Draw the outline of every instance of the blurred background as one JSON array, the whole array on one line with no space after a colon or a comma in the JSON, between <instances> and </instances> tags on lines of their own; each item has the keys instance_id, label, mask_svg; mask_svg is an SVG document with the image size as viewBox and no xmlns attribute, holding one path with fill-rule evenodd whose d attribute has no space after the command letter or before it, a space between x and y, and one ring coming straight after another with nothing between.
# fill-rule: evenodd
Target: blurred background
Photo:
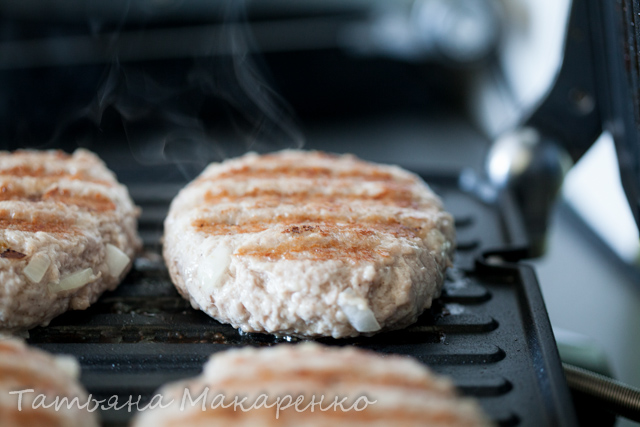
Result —
<instances>
[{"instance_id":1,"label":"blurred background","mask_svg":"<svg viewBox=\"0 0 640 427\"><path fill-rule=\"evenodd\" d=\"M536 269L562 356L640 387L640 284L636 194L638 149L633 100L613 99L618 87L604 85L611 79L634 88L635 44L606 48L616 35L605 19L619 22L621 34L635 26L636 2L616 2L617 17L587 1L553 0L330 0L295 2L282 0L238 1L171 0L58 1L0 0L0 139L2 149L85 147L97 152L125 183L146 181L185 183L195 177L206 164L253 150L260 152L292 147L354 153L366 159L397 164L422 174L460 174L461 185L489 204L503 191L511 191L520 207L530 245L530 262ZM621 79L608 66L608 54L632 71Z\"/></svg>"}]
</instances>

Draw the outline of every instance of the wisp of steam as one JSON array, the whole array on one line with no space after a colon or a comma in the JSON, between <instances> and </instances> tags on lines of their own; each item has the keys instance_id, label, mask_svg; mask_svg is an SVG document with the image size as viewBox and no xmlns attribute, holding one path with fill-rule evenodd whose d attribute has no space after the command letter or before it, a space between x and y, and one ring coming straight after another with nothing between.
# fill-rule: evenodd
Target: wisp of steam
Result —
<instances>
[{"instance_id":1,"label":"wisp of steam","mask_svg":"<svg viewBox=\"0 0 640 427\"><path fill-rule=\"evenodd\" d=\"M114 33L113 61L107 68L95 97L91 103L63 123L56 136L76 121L89 119L99 128L107 109L114 109L119 116L133 157L142 165L176 164L186 179L191 179L210 162L251 150L261 152L284 148L301 148L305 141L288 105L266 81L264 64L259 61L257 43L252 38L244 0L225 0L223 24L213 27L207 55L196 57L184 78L171 78L170 62L160 61L153 68L135 63L124 63L119 59L117 37L126 19L126 12ZM226 114L204 120L200 110L213 100L223 105ZM100 28L99 19L89 17L90 26L97 32ZM210 130L218 128L234 130L220 135Z\"/></svg>"}]
</instances>

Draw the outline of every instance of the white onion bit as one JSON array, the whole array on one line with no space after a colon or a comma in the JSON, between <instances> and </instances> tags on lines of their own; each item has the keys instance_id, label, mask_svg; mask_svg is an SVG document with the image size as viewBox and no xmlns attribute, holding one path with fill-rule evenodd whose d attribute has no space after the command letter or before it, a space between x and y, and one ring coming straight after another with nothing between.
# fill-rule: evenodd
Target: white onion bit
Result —
<instances>
[{"instance_id":1,"label":"white onion bit","mask_svg":"<svg viewBox=\"0 0 640 427\"><path fill-rule=\"evenodd\" d=\"M226 245L222 244L217 246L210 256L205 259L199 266L197 272L199 280L208 287L208 289L212 290L218 287L224 274L227 270L231 262L231 250Z\"/></svg>"},{"instance_id":2,"label":"white onion bit","mask_svg":"<svg viewBox=\"0 0 640 427\"><path fill-rule=\"evenodd\" d=\"M82 287L98 278L94 276L91 268L87 268L76 272L71 274L62 279L59 283L53 283L53 282L49 284L50 289L54 292L59 292L76 289Z\"/></svg>"},{"instance_id":3,"label":"white onion bit","mask_svg":"<svg viewBox=\"0 0 640 427\"><path fill-rule=\"evenodd\" d=\"M41 252L34 255L32 257L28 264L23 271L25 275L28 279L34 283L40 283L47 272L51 264L51 260L46 254Z\"/></svg>"},{"instance_id":4,"label":"white onion bit","mask_svg":"<svg viewBox=\"0 0 640 427\"><path fill-rule=\"evenodd\" d=\"M363 298L356 296L354 292L350 290L346 290L339 295L338 302L339 306L353 327L359 332L374 332L380 330L381 327L375 317L373 311L369 308L368 304Z\"/></svg>"},{"instance_id":5,"label":"white onion bit","mask_svg":"<svg viewBox=\"0 0 640 427\"><path fill-rule=\"evenodd\" d=\"M115 246L111 244L106 244L106 261L110 274L115 277L119 277L129 264L131 260L124 252Z\"/></svg>"}]
</instances>

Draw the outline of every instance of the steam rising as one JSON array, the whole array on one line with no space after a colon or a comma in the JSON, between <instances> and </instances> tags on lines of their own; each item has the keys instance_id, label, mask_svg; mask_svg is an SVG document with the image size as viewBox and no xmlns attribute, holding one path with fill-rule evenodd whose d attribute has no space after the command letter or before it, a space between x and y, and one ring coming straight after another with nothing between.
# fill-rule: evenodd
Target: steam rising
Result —
<instances>
[{"instance_id":1,"label":"steam rising","mask_svg":"<svg viewBox=\"0 0 640 427\"><path fill-rule=\"evenodd\" d=\"M224 6L224 23L219 30L211 34L211 43L207 48L209 55L193 59L192 67L178 79L171 63L161 61L152 68L134 63L120 63L118 51L114 51L114 60L107 70L92 102L63 126L68 126L81 118L89 119L99 128L107 109L114 109L120 117L133 157L142 165L177 164L186 178L193 178L207 163L238 153L238 144L243 144L242 150L266 151L286 147L302 147L304 140L285 101L267 83L254 54L257 50L246 20L245 1L227 0ZM212 104L224 106L220 110L225 113L215 117L206 117L202 114L203 108ZM100 22L89 19L92 31L100 32ZM223 132L220 136L220 128L231 129L236 132Z\"/></svg>"},{"instance_id":2,"label":"steam rising","mask_svg":"<svg viewBox=\"0 0 640 427\"><path fill-rule=\"evenodd\" d=\"M198 83L203 93L212 93L225 100L239 112L241 117L249 126L251 133L246 136L246 142L249 148L263 149L271 146L284 145L301 147L304 142L303 136L292 120L292 114L286 103L267 83L262 76L251 52L258 50L247 26L237 24L246 23L246 9L244 1L227 1L226 5L225 22L230 25L225 25L217 38L222 46L218 46L216 51L221 52L230 51L230 55L221 57L209 56L209 64L205 62L191 74L192 81Z\"/></svg>"}]
</instances>

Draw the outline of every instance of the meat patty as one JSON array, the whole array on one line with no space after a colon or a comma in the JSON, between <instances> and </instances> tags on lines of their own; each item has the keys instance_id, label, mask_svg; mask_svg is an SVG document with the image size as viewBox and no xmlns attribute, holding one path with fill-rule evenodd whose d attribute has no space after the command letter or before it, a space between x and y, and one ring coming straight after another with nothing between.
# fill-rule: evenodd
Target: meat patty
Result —
<instances>
[{"instance_id":1,"label":"meat patty","mask_svg":"<svg viewBox=\"0 0 640 427\"><path fill-rule=\"evenodd\" d=\"M71 155L58 151L18 151L14 153L0 152L0 330L16 332L47 324L53 318L69 309L87 309L105 290L114 290L131 266L131 260L142 244L136 232L138 211L131 200L126 189L94 154L80 148Z\"/></svg>"},{"instance_id":2,"label":"meat patty","mask_svg":"<svg viewBox=\"0 0 640 427\"><path fill-rule=\"evenodd\" d=\"M458 396L454 387L448 379L433 374L424 366L410 358L399 356L384 356L352 347L337 348L325 347L312 342L293 346L287 345L259 349L247 348L215 354L205 366L203 374L199 377L166 385L157 392L166 404L173 399L173 404L164 409L141 412L133 422L133 427L158 426L277 426L431 426L466 427L489 426L489 422L475 401Z\"/></svg>"},{"instance_id":3,"label":"meat patty","mask_svg":"<svg viewBox=\"0 0 640 427\"><path fill-rule=\"evenodd\" d=\"M79 367L75 359L68 356L53 356L34 348L29 348L21 341L0 336L0 425L14 427L49 427L53 426L76 427L87 427L98 426L98 421L95 413L90 411L95 405L91 404L81 409L88 401L87 393L78 382ZM60 404L56 410L56 398ZM64 397L70 404L63 402ZM73 402L74 397L79 400Z\"/></svg>"},{"instance_id":4,"label":"meat patty","mask_svg":"<svg viewBox=\"0 0 640 427\"><path fill-rule=\"evenodd\" d=\"M348 155L339 156L316 152L286 150L268 155L248 154L239 158L208 166L198 178L181 191L172 203L165 224L164 257L173 281L179 291L192 305L213 317L248 332L263 332L301 336L348 337L404 327L414 322L440 293L446 268L451 265L454 248L454 229L452 216L444 211L440 200L419 177L398 167L372 164Z\"/></svg>"}]
</instances>

